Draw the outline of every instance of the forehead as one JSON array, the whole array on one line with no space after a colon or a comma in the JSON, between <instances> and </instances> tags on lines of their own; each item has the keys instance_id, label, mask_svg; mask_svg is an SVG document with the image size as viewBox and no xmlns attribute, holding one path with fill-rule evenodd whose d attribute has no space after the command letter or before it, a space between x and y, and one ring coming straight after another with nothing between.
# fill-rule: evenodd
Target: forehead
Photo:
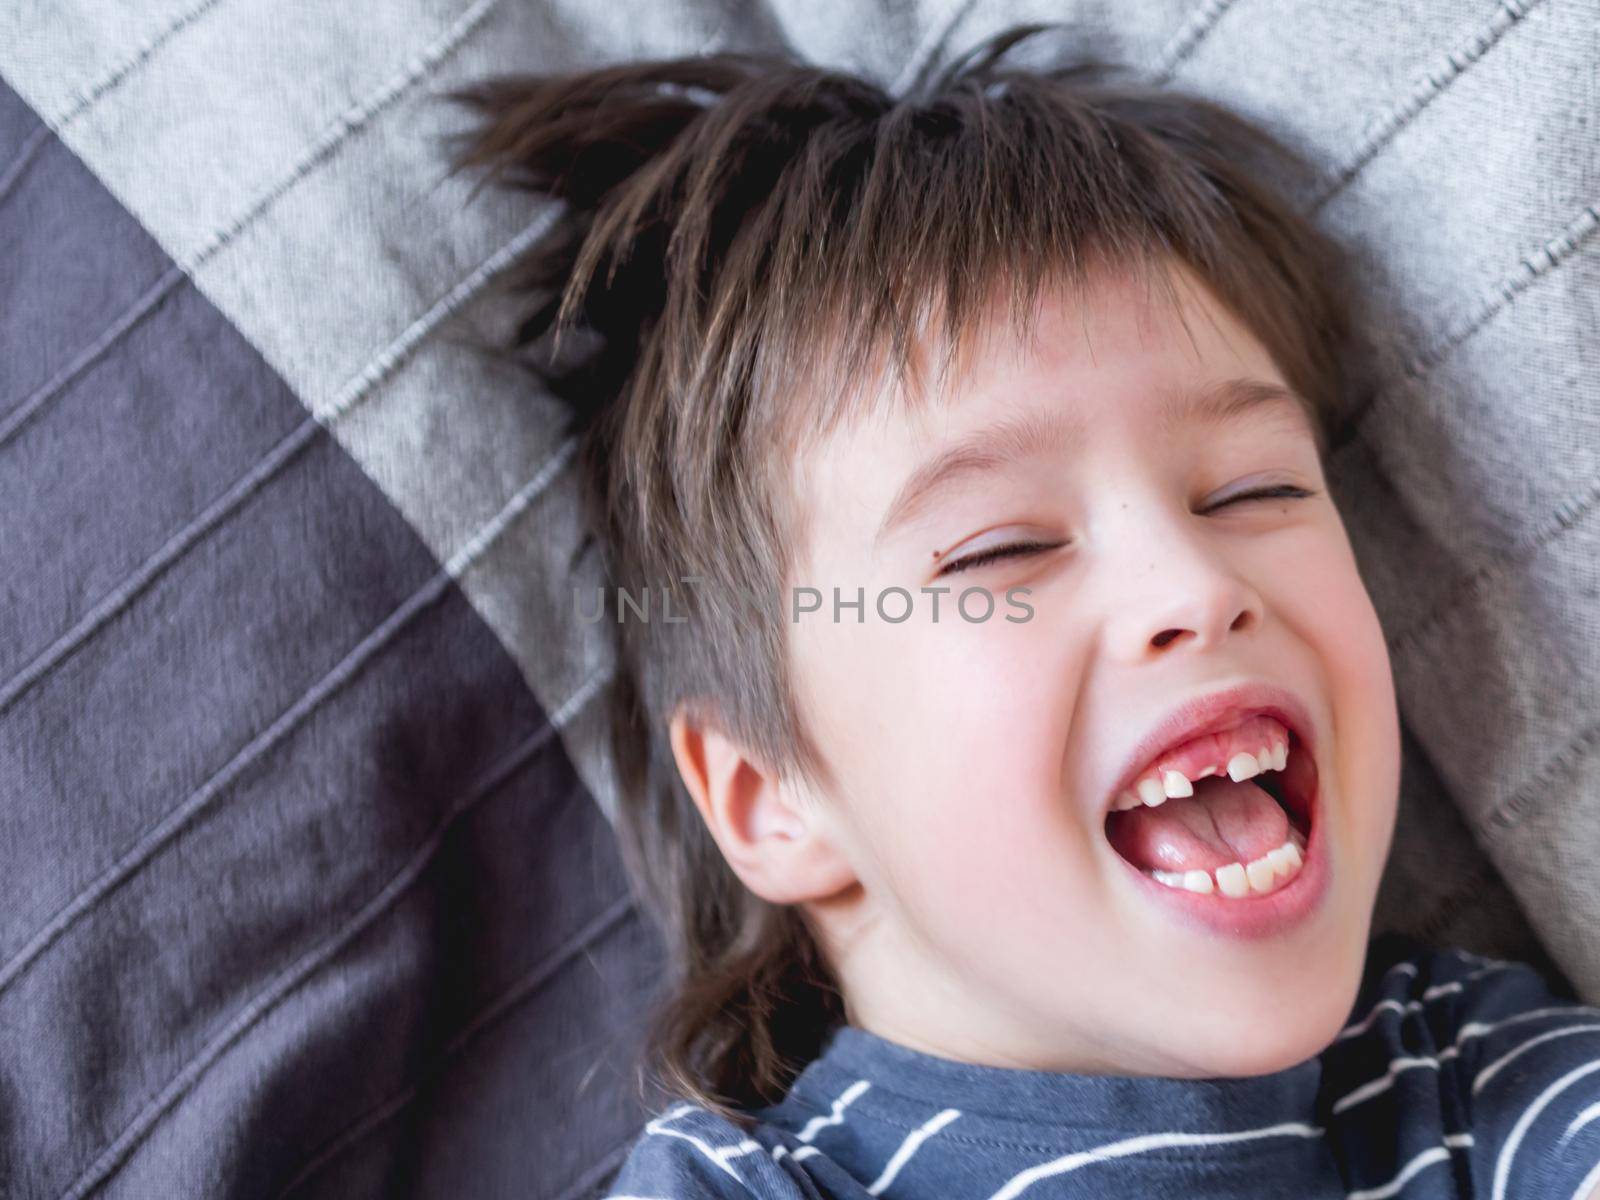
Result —
<instances>
[{"instance_id":1,"label":"forehead","mask_svg":"<svg viewBox=\"0 0 1600 1200\"><path fill-rule=\"evenodd\" d=\"M1172 264L1170 292L1136 273L1101 274L1075 293L1061 288L1043 291L1024 329L997 305L991 310L956 372L942 388L883 387L878 401L853 418L839 421L798 449L792 461L797 563L810 563L814 539L860 534L867 542L915 505L918 496L944 472L992 468L1000 460L1041 452L1070 455L1094 440L1101 427L1116 425L1150 438L1169 439L1196 423L1220 423L1249 413L1312 428L1309 407L1288 386L1265 348L1186 267ZM920 364L935 356L928 347L918 347Z\"/></svg>"}]
</instances>

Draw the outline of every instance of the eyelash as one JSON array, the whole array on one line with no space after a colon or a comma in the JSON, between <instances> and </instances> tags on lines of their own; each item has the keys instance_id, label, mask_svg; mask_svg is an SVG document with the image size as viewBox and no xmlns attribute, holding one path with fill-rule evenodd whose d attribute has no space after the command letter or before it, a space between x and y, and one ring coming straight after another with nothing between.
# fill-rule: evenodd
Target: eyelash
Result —
<instances>
[{"instance_id":1,"label":"eyelash","mask_svg":"<svg viewBox=\"0 0 1600 1200\"><path fill-rule=\"evenodd\" d=\"M998 546L953 561L945 565L935 575L940 577L980 567L1002 559L1021 556L1058 547L1061 543L1027 541ZM1251 490L1241 493L1213 506L1209 512L1241 501L1256 499L1299 499L1312 497L1317 492L1292 485L1277 485L1272 487Z\"/></svg>"}]
</instances>

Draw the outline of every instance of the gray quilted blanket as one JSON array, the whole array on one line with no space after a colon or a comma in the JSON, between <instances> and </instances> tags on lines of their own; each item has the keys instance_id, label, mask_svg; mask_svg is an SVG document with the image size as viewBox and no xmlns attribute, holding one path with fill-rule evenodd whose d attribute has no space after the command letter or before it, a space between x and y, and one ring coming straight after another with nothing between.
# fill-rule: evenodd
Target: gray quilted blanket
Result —
<instances>
[{"instance_id":1,"label":"gray quilted blanket","mask_svg":"<svg viewBox=\"0 0 1600 1200\"><path fill-rule=\"evenodd\" d=\"M1068 45L1221 98L1271 125L1323 167L1300 204L1355 249L1369 293L1364 339L1373 386L1346 426L1329 475L1389 639L1406 738L1400 823L1377 923L1488 953L1534 959L1600 1003L1600 5L1594 0L1274 1L631 0L371 0L16 0L0 6L0 1196L581 1196L601 1189L645 1115L629 1074L635 1035L660 973L660 942L630 900L608 825L615 791L602 730L610 665L597 630L570 617L579 526L575 477L554 404L496 350L518 313L495 285L546 219L528 200L447 177L443 139L465 117L440 95L482 75L723 48L783 50L903 86L921 65L1020 21L1066 21Z\"/></svg>"}]
</instances>

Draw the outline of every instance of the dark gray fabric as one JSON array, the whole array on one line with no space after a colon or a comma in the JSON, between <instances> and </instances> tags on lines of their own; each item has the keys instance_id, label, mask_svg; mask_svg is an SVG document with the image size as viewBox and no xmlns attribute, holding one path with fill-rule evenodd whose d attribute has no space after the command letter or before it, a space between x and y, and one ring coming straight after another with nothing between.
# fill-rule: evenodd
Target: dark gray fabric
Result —
<instances>
[{"instance_id":1,"label":"dark gray fabric","mask_svg":"<svg viewBox=\"0 0 1600 1200\"><path fill-rule=\"evenodd\" d=\"M639 1009L653 979L658 945L630 903L608 827L511 659L412 529L237 331L8 87L0 93L0 561L6 565L0 643L0 1196L559 1196L581 1192L639 1124L626 1087ZM557 1102L565 1122L538 1119Z\"/></svg>"}]
</instances>

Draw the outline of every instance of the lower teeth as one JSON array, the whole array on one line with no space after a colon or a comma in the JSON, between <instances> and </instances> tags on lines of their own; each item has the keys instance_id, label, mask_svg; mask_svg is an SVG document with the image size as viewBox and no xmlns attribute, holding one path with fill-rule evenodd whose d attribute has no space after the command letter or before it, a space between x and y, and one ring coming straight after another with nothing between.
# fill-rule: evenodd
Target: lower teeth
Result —
<instances>
[{"instance_id":1,"label":"lower teeth","mask_svg":"<svg viewBox=\"0 0 1600 1200\"><path fill-rule=\"evenodd\" d=\"M1166 886L1206 894L1216 891L1226 898L1237 899L1271 892L1296 875L1303 865L1304 834L1291 828L1290 839L1281 846L1248 864L1236 862L1217 868L1215 873L1200 869L1172 872L1148 868L1145 873Z\"/></svg>"}]
</instances>

